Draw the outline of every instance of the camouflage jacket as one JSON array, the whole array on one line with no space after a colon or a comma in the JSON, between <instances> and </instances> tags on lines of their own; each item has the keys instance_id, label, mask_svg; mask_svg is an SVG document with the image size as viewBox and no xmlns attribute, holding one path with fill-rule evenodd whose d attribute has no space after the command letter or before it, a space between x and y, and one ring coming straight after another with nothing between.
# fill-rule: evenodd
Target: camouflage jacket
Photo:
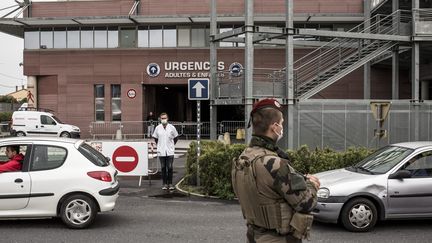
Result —
<instances>
[{"instance_id":1,"label":"camouflage jacket","mask_svg":"<svg viewBox=\"0 0 432 243\"><path fill-rule=\"evenodd\" d=\"M242 155L256 154L257 150L262 150L266 155L261 159L257 159L252 166L255 174L256 185L259 195L269 199L277 201L284 200L295 212L307 213L311 212L316 205L317 201L317 191L311 182L307 180L305 176L297 172L290 166L287 154L285 153L276 146L273 140L267 137L259 136L254 135L248 148L246 148ZM238 196L236 187L233 182L234 190ZM241 167L243 165L236 165Z\"/></svg>"}]
</instances>

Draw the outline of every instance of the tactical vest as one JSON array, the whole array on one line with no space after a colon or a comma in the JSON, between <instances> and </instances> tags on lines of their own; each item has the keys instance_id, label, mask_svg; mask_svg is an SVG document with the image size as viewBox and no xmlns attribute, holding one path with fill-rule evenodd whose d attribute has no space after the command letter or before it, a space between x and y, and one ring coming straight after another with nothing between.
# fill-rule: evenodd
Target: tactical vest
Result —
<instances>
[{"instance_id":1,"label":"tactical vest","mask_svg":"<svg viewBox=\"0 0 432 243\"><path fill-rule=\"evenodd\" d=\"M277 154L263 148L255 147L252 149L246 149L233 164L232 173L233 188L239 200L242 210L243 215L248 224L275 231L281 235L290 234L299 239L308 238L309 233L313 218L312 215L303 214L295 212L287 202L282 197L268 196L262 194L258 189L256 178L256 163L263 163L267 156L277 156Z\"/></svg>"}]
</instances>

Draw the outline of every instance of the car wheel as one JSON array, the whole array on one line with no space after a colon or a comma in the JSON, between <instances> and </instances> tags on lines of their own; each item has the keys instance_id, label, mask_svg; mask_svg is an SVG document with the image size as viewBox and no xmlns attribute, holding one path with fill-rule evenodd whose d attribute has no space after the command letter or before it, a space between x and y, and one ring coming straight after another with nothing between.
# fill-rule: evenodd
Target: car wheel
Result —
<instances>
[{"instance_id":1,"label":"car wheel","mask_svg":"<svg viewBox=\"0 0 432 243\"><path fill-rule=\"evenodd\" d=\"M341 223L347 230L355 232L365 232L371 230L375 225L377 221L378 216L376 206L369 200L365 198L356 198L346 203L343 208L341 212Z\"/></svg>"},{"instance_id":2,"label":"car wheel","mask_svg":"<svg viewBox=\"0 0 432 243\"><path fill-rule=\"evenodd\" d=\"M62 132L60 135L60 137L67 138L71 138L71 137L70 133L66 132Z\"/></svg>"},{"instance_id":3,"label":"car wheel","mask_svg":"<svg viewBox=\"0 0 432 243\"><path fill-rule=\"evenodd\" d=\"M17 137L21 137L26 136L24 132L17 132L16 135Z\"/></svg>"},{"instance_id":4,"label":"car wheel","mask_svg":"<svg viewBox=\"0 0 432 243\"><path fill-rule=\"evenodd\" d=\"M80 229L88 227L94 220L96 216L97 212L97 208L95 204L94 200L85 195L80 194L76 194L68 197L62 202L60 210L60 216L62 220L69 228Z\"/></svg>"}]
</instances>

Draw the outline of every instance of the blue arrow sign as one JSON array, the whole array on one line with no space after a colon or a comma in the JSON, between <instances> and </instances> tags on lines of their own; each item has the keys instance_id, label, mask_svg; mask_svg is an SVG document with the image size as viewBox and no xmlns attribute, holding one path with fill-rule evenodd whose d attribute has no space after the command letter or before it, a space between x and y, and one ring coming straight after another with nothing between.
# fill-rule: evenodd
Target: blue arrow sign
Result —
<instances>
[{"instance_id":1,"label":"blue arrow sign","mask_svg":"<svg viewBox=\"0 0 432 243\"><path fill-rule=\"evenodd\" d=\"M188 99L191 100L208 100L209 98L209 79L189 79L188 82Z\"/></svg>"}]
</instances>

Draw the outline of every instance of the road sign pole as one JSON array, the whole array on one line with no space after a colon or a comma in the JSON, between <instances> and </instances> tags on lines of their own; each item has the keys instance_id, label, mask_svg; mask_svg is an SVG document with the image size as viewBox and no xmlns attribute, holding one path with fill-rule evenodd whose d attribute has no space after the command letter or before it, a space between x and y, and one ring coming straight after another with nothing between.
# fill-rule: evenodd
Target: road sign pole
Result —
<instances>
[{"instance_id":1,"label":"road sign pole","mask_svg":"<svg viewBox=\"0 0 432 243\"><path fill-rule=\"evenodd\" d=\"M200 186L200 167L199 163L201 151L200 142L201 130L200 132L201 126L201 118L200 120L201 105L200 101L203 100L208 100L209 98L209 80L208 78L204 79L192 79L192 78L188 80L188 99L191 100L196 100L197 102L197 172L196 170L197 176L197 186Z\"/></svg>"},{"instance_id":2,"label":"road sign pole","mask_svg":"<svg viewBox=\"0 0 432 243\"><path fill-rule=\"evenodd\" d=\"M201 109L200 104L200 100L197 100L197 186L200 186L200 168L199 161L201 151L200 144L200 134L201 134L200 130L201 126L200 121L200 111Z\"/></svg>"}]
</instances>

